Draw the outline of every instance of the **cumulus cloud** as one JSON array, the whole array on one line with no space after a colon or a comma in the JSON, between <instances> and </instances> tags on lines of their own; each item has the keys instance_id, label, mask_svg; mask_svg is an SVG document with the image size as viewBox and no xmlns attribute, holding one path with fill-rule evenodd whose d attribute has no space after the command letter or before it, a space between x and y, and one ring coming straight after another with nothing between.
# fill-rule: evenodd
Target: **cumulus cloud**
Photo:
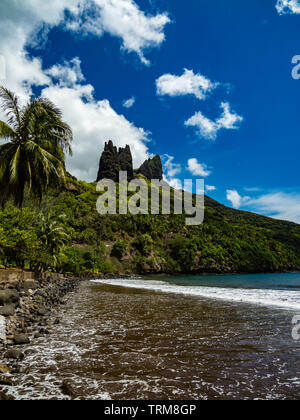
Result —
<instances>
[{"instance_id":1,"label":"cumulus cloud","mask_svg":"<svg viewBox=\"0 0 300 420\"><path fill-rule=\"evenodd\" d=\"M264 194L254 198L252 197L240 195L237 190L227 190L227 198L235 209L240 209L241 207L245 207L249 210L277 219L295 222L296 223L300 223L300 193L293 193L277 192ZM247 189L255 192L259 189Z\"/></svg>"},{"instance_id":2,"label":"cumulus cloud","mask_svg":"<svg viewBox=\"0 0 300 420\"><path fill-rule=\"evenodd\" d=\"M206 139L215 140L217 136L219 129L218 125L215 122L204 116L202 112L196 112L191 118L184 122L186 126L196 127L197 131L197 134L201 137Z\"/></svg>"},{"instance_id":3,"label":"cumulus cloud","mask_svg":"<svg viewBox=\"0 0 300 420\"><path fill-rule=\"evenodd\" d=\"M43 72L41 59L35 58L31 58L27 55L25 46L29 43L34 41L34 36L43 25L53 26L58 25L63 19L64 11L68 6L73 13L75 1L61 0L46 1L36 0L28 0L24 1L14 0L1 0L0 5L0 54L5 58L6 72L5 86L21 95L23 101L27 101L32 93L32 86L41 86L49 84L49 77Z\"/></svg>"},{"instance_id":4,"label":"cumulus cloud","mask_svg":"<svg viewBox=\"0 0 300 420\"><path fill-rule=\"evenodd\" d=\"M227 190L227 198L235 209L239 209L242 207L260 214L277 219L295 222L300 224L300 194L298 193L277 192L264 194L254 198L252 197L240 195L237 190ZM247 189L257 193L257 189Z\"/></svg>"},{"instance_id":5,"label":"cumulus cloud","mask_svg":"<svg viewBox=\"0 0 300 420\"><path fill-rule=\"evenodd\" d=\"M216 122L216 123L220 130L221 128L228 129L235 129L239 128L239 123L243 122L243 118L234 112L231 112L230 108L230 104L226 102L221 103L221 107L223 110L223 112L221 116Z\"/></svg>"},{"instance_id":6,"label":"cumulus cloud","mask_svg":"<svg viewBox=\"0 0 300 420\"><path fill-rule=\"evenodd\" d=\"M190 173L194 176L196 176L207 177L211 175L211 171L209 170L208 169L206 164L201 163L200 164L196 158L192 158L188 160L188 166L187 168Z\"/></svg>"},{"instance_id":7,"label":"cumulus cloud","mask_svg":"<svg viewBox=\"0 0 300 420\"><path fill-rule=\"evenodd\" d=\"M211 192L216 191L217 188L215 186L209 185L205 185L205 189L207 192Z\"/></svg>"},{"instance_id":8,"label":"cumulus cloud","mask_svg":"<svg viewBox=\"0 0 300 420\"><path fill-rule=\"evenodd\" d=\"M85 78L81 70L81 60L77 57L68 62L65 61L64 64L57 64L45 71L46 74L58 82L60 86L65 87L69 86L70 87L78 83L85 81Z\"/></svg>"},{"instance_id":9,"label":"cumulus cloud","mask_svg":"<svg viewBox=\"0 0 300 420\"><path fill-rule=\"evenodd\" d=\"M182 183L180 179L175 176L179 175L181 173L182 169L181 165L174 162L174 157L167 154L166 154L162 156L163 167L164 169L164 180L172 187L176 189L182 189Z\"/></svg>"},{"instance_id":10,"label":"cumulus cloud","mask_svg":"<svg viewBox=\"0 0 300 420\"><path fill-rule=\"evenodd\" d=\"M88 34L92 34L99 37L103 35L105 32L122 40L122 49L131 52L137 53L140 59L146 66L151 63L144 57L144 52L151 48L159 47L164 42L165 38L164 30L166 25L170 23L170 19L166 13L160 13L154 16L144 13L133 0L82 0L81 4L76 13L73 13L73 18L67 24L68 29L78 32L84 35Z\"/></svg>"},{"instance_id":11,"label":"cumulus cloud","mask_svg":"<svg viewBox=\"0 0 300 420\"><path fill-rule=\"evenodd\" d=\"M255 211L274 218L282 220L292 221L300 224L300 194L280 192L275 193L271 193L263 195L257 198L252 199L246 204Z\"/></svg>"},{"instance_id":12,"label":"cumulus cloud","mask_svg":"<svg viewBox=\"0 0 300 420\"><path fill-rule=\"evenodd\" d=\"M105 31L113 36L118 36L122 41L123 49L136 52L145 64L149 64L142 54L150 48L159 46L165 40L164 27L170 20L166 13L151 16L144 13L133 0L53 0L49 1L39 0L0 0L0 55L5 58L7 74L5 85L20 95L24 102L31 96L33 86L45 86L49 84L49 76L43 71L41 59L29 57L26 51L26 45L37 45L37 36L42 28L44 37L48 35L48 30L52 27L61 25L68 30L78 31L84 34L92 33L97 36L102 36Z\"/></svg>"},{"instance_id":13,"label":"cumulus cloud","mask_svg":"<svg viewBox=\"0 0 300 420\"><path fill-rule=\"evenodd\" d=\"M300 14L300 2L297 0L277 0L276 8L278 12L280 15L287 14Z\"/></svg>"},{"instance_id":14,"label":"cumulus cloud","mask_svg":"<svg viewBox=\"0 0 300 420\"><path fill-rule=\"evenodd\" d=\"M84 0L53 0L49 2L38 0L15 1L3 0L0 3L0 55L4 56L7 72L7 77L2 83L20 96L23 103L29 99L32 94L34 87L41 87L43 95L54 101L63 111L64 119L72 126L74 134L73 157L67 159L67 169L80 178L89 181L95 180L98 168L99 158L106 140L112 139L120 146L128 144L132 147L134 163L138 167L145 159L149 157L147 143L149 139L149 133L142 128L137 127L123 116L117 113L106 99L99 101L95 99L93 86L84 83L85 79L82 73L79 58L75 58L69 62L55 65L44 71L41 59L30 57L26 51L27 44L32 41L39 30L44 25L51 27L65 23L65 10L69 12L71 16L77 16L81 13ZM1 114L0 119L5 119L5 115Z\"/></svg>"},{"instance_id":15,"label":"cumulus cloud","mask_svg":"<svg viewBox=\"0 0 300 420\"><path fill-rule=\"evenodd\" d=\"M134 106L132 105L134 105L136 101L135 97L132 97L132 98L125 100L124 100L122 105L124 105L122 106L128 109L132 107Z\"/></svg>"},{"instance_id":16,"label":"cumulus cloud","mask_svg":"<svg viewBox=\"0 0 300 420\"><path fill-rule=\"evenodd\" d=\"M172 97L187 95L194 95L197 99L202 100L206 99L209 93L211 93L218 85L218 83L214 83L204 76L200 74L196 74L191 70L184 69L184 73L180 76L170 74L166 74L159 77L156 81L157 94L162 96L164 95L168 95Z\"/></svg>"},{"instance_id":17,"label":"cumulus cloud","mask_svg":"<svg viewBox=\"0 0 300 420\"><path fill-rule=\"evenodd\" d=\"M116 144L121 147L130 144L133 155L134 165L138 167L149 157L147 143L149 140L149 134L142 128L137 127L126 119L123 115L119 115L111 106L108 100L97 101L94 97L94 89L91 85L78 83L82 78L80 68L77 67L78 63L76 59L62 66L55 66L48 71L48 74L55 74L58 78L60 73L62 78L52 82L49 86L43 89L42 95L55 102L63 111L64 119L71 125L74 134L73 151L73 157L67 158L67 167L70 172L79 178L89 181L94 181L96 177L100 155L104 147L104 143L110 139ZM66 74L71 75L70 79L66 81ZM74 67L75 66L77 77L73 75Z\"/></svg>"},{"instance_id":18,"label":"cumulus cloud","mask_svg":"<svg viewBox=\"0 0 300 420\"><path fill-rule=\"evenodd\" d=\"M221 107L223 111L220 117L216 121L211 120L205 116L200 112L195 113L192 117L185 122L186 126L196 127L198 135L203 138L210 140L215 140L218 134L221 129L229 129L234 130L238 129L240 124L243 120L243 117L239 116L236 112L230 110L230 104L226 102L221 103Z\"/></svg>"},{"instance_id":19,"label":"cumulus cloud","mask_svg":"<svg viewBox=\"0 0 300 420\"><path fill-rule=\"evenodd\" d=\"M178 178L171 178L171 179L164 175L164 181L168 183L171 187L177 190L182 190L183 187L182 184L181 180Z\"/></svg>"},{"instance_id":20,"label":"cumulus cloud","mask_svg":"<svg viewBox=\"0 0 300 420\"><path fill-rule=\"evenodd\" d=\"M227 190L227 200L231 202L232 206L236 209L238 209L242 207L242 205L246 204L250 199L249 197L245 197L240 195L237 190Z\"/></svg>"},{"instance_id":21,"label":"cumulus cloud","mask_svg":"<svg viewBox=\"0 0 300 420\"><path fill-rule=\"evenodd\" d=\"M174 162L174 157L167 154L166 154L162 156L164 170L168 177L173 177L181 173L182 167L181 169L181 165Z\"/></svg>"}]
</instances>

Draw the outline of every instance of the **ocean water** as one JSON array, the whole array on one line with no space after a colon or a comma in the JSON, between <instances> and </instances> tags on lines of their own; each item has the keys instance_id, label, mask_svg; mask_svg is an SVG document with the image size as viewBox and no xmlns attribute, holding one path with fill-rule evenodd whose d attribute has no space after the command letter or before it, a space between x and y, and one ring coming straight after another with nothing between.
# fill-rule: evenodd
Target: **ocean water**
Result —
<instances>
[{"instance_id":1,"label":"ocean water","mask_svg":"<svg viewBox=\"0 0 300 420\"><path fill-rule=\"evenodd\" d=\"M152 278L125 280L106 280L96 281L94 282L114 286L124 286L128 288L133 288L152 291L177 294L189 296L194 296L231 302L247 303L256 305L269 306L294 310L300 312L300 274L291 273L287 274L262 274L256 275L200 276L163 277L160 279Z\"/></svg>"},{"instance_id":2,"label":"ocean water","mask_svg":"<svg viewBox=\"0 0 300 420\"><path fill-rule=\"evenodd\" d=\"M245 399L300 399L300 341L295 341L292 336L292 320L295 315L300 315L300 273L287 274L214 276L151 277L147 278L103 280L82 283L78 291L69 295L63 310L54 311L49 324L49 336L36 340L31 344L23 347L27 357L20 364L22 371L17 377L16 386L8 391L18 399L64 399L59 387L63 380L70 381L80 399ZM60 325L55 325L54 321L58 316Z\"/></svg>"}]
</instances>

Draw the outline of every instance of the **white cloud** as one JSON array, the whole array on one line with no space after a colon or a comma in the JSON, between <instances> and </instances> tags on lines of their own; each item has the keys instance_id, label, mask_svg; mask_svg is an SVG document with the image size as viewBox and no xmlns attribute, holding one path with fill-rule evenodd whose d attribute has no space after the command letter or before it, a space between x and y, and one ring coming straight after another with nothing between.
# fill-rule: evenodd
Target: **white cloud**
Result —
<instances>
[{"instance_id":1,"label":"white cloud","mask_svg":"<svg viewBox=\"0 0 300 420\"><path fill-rule=\"evenodd\" d=\"M206 183L205 188L207 192L211 192L216 191L217 188L215 186L209 185L207 185Z\"/></svg>"},{"instance_id":2,"label":"white cloud","mask_svg":"<svg viewBox=\"0 0 300 420\"><path fill-rule=\"evenodd\" d=\"M172 97L178 96L189 95L193 95L200 100L206 99L209 93L213 91L218 85L218 83L214 83L204 76L200 74L196 74L191 70L184 69L183 75L179 76L168 74L163 75L156 80L157 95L168 95Z\"/></svg>"},{"instance_id":3,"label":"white cloud","mask_svg":"<svg viewBox=\"0 0 300 420\"><path fill-rule=\"evenodd\" d=\"M300 2L297 0L277 0L276 8L278 12L280 15L287 14L300 14Z\"/></svg>"},{"instance_id":4,"label":"white cloud","mask_svg":"<svg viewBox=\"0 0 300 420\"><path fill-rule=\"evenodd\" d=\"M238 129L240 124L244 119L236 113L230 110L230 104L226 102L222 102L221 107L223 110L221 117L214 121L206 117L200 112L198 112L184 123L187 126L196 127L197 131L197 134L201 137L211 140L215 140L218 134L221 129Z\"/></svg>"},{"instance_id":5,"label":"white cloud","mask_svg":"<svg viewBox=\"0 0 300 420\"><path fill-rule=\"evenodd\" d=\"M136 52L144 63L149 63L144 57L143 52L152 47L158 47L165 39L164 26L171 21L165 13L154 16L146 15L136 4L133 0L53 0L49 1L41 0L0 0L0 54L5 60L7 75L5 82L5 86L19 94L24 102L31 96L33 86L47 86L50 82L49 76L43 71L41 59L28 57L25 47L30 44L35 45L41 40L39 30L44 29L43 36L47 36L49 28L60 25L69 30L74 30L101 36L106 32L113 36L121 37L123 44L123 49ZM65 13L67 10L69 17L66 21ZM93 13L89 14L93 8Z\"/></svg>"},{"instance_id":6,"label":"white cloud","mask_svg":"<svg viewBox=\"0 0 300 420\"><path fill-rule=\"evenodd\" d=\"M180 164L178 164L174 163L174 157L167 154L166 154L162 156L164 170L167 176L172 178L177 175L180 174L182 169Z\"/></svg>"},{"instance_id":7,"label":"white cloud","mask_svg":"<svg viewBox=\"0 0 300 420\"><path fill-rule=\"evenodd\" d=\"M143 128L139 128L127 120L123 115L119 115L111 106L108 100L97 101L93 96L94 90L93 86L86 84L87 85L77 83L77 79L72 85L71 80L75 80L72 72L74 68L74 59L69 66L65 64L66 69L58 65L62 79L43 90L42 94L57 104L63 111L64 119L71 125L74 134L73 149L73 157L67 158L67 167L69 171L77 177L89 181L95 181L97 173L100 155L104 147L104 143L110 139L116 144L121 147L127 144L131 146L133 157L135 167L139 167L149 156L146 143L149 135ZM49 69L49 74L58 74L55 65L55 69ZM71 78L67 83L65 79L65 74L71 74Z\"/></svg>"},{"instance_id":8,"label":"white cloud","mask_svg":"<svg viewBox=\"0 0 300 420\"><path fill-rule=\"evenodd\" d=\"M231 202L233 207L236 209L246 206L249 210L277 219L291 221L298 223L300 223L300 193L286 193L284 192L268 193L255 198L240 195L237 190L227 190L227 199ZM255 192L258 189L248 189Z\"/></svg>"},{"instance_id":9,"label":"white cloud","mask_svg":"<svg viewBox=\"0 0 300 420\"><path fill-rule=\"evenodd\" d=\"M167 154L166 154L162 156L163 165L164 169L164 180L172 187L176 189L182 189L182 183L180 179L175 177L181 173L182 169L181 165L174 162L174 157Z\"/></svg>"},{"instance_id":10,"label":"white cloud","mask_svg":"<svg viewBox=\"0 0 300 420\"><path fill-rule=\"evenodd\" d=\"M233 207L236 209L238 209L241 207L242 203L242 198L238 192L239 191L233 190L227 190L227 197L226 195L227 200L231 202Z\"/></svg>"},{"instance_id":11,"label":"white cloud","mask_svg":"<svg viewBox=\"0 0 300 420\"><path fill-rule=\"evenodd\" d=\"M183 187L182 184L181 180L178 178L169 178L164 175L163 180L168 183L171 187L177 190L182 190Z\"/></svg>"},{"instance_id":12,"label":"white cloud","mask_svg":"<svg viewBox=\"0 0 300 420\"><path fill-rule=\"evenodd\" d=\"M238 209L243 205L247 203L250 199L249 197L244 197L239 194L237 190L227 190L227 200L231 202L233 207L236 209Z\"/></svg>"},{"instance_id":13,"label":"white cloud","mask_svg":"<svg viewBox=\"0 0 300 420\"><path fill-rule=\"evenodd\" d=\"M286 220L295 222L300 224L300 194L279 192L277 193L271 193L263 195L257 198L252 199L246 204L249 206L255 211L274 218L282 220Z\"/></svg>"},{"instance_id":14,"label":"white cloud","mask_svg":"<svg viewBox=\"0 0 300 420\"><path fill-rule=\"evenodd\" d=\"M5 86L16 92L21 96L23 101L27 100L32 92L32 85L41 86L49 84L49 77L43 72L41 60L37 58L31 58L27 55L25 46L29 43L34 41L36 32L44 25L55 26L62 22L65 8L75 11L74 5L78 2L74 0L51 0L53 1L29 0L24 1L18 0L1 0L0 5L0 54L4 57L6 66L6 75Z\"/></svg>"},{"instance_id":15,"label":"white cloud","mask_svg":"<svg viewBox=\"0 0 300 420\"><path fill-rule=\"evenodd\" d=\"M77 57L68 62L64 61L64 64L57 64L44 72L53 79L58 81L59 85L63 87L71 87L76 84L85 81L85 78L81 70L81 60Z\"/></svg>"},{"instance_id":16,"label":"white cloud","mask_svg":"<svg viewBox=\"0 0 300 420\"><path fill-rule=\"evenodd\" d=\"M221 107L223 110L222 116L216 121L217 126L218 126L220 130L221 128L228 129L237 129L239 128L238 124L242 122L243 118L235 113L236 112L231 112L230 108L230 104L226 102L222 102L224 103L221 103Z\"/></svg>"},{"instance_id":17,"label":"white cloud","mask_svg":"<svg viewBox=\"0 0 300 420\"><path fill-rule=\"evenodd\" d=\"M259 192L260 190L260 188L256 187L244 187L244 190L247 192Z\"/></svg>"},{"instance_id":18,"label":"white cloud","mask_svg":"<svg viewBox=\"0 0 300 420\"><path fill-rule=\"evenodd\" d=\"M166 25L170 23L170 19L166 13L158 14L154 16L145 14L133 0L92 0L94 1L86 0L73 16L72 20L68 22L67 27L72 30L84 34L92 34L99 37L106 32L121 39L122 41L122 49L131 52L137 53L140 59L146 66L151 63L144 57L144 51L153 48L158 47L164 42L165 38L164 30Z\"/></svg>"},{"instance_id":19,"label":"white cloud","mask_svg":"<svg viewBox=\"0 0 300 420\"><path fill-rule=\"evenodd\" d=\"M191 118L184 122L186 126L196 127L197 129L197 134L201 137L212 140L216 139L219 128L215 122L211 120L204 116L201 112L196 112Z\"/></svg>"},{"instance_id":20,"label":"white cloud","mask_svg":"<svg viewBox=\"0 0 300 420\"><path fill-rule=\"evenodd\" d=\"M207 177L211 175L211 171L209 170L208 169L206 164L200 164L196 158L193 158L188 160L188 168L187 168L192 175L195 176Z\"/></svg>"},{"instance_id":21,"label":"white cloud","mask_svg":"<svg viewBox=\"0 0 300 420\"><path fill-rule=\"evenodd\" d=\"M64 118L71 126L74 132L73 157L67 159L67 168L78 177L90 181L95 180L97 174L99 158L105 141L111 139L121 146L129 144L132 148L134 162L137 167L149 156L147 145L149 134L142 128L137 127L123 116L116 113L107 99L98 101L94 98L92 85L84 84L84 77L81 71L79 58L75 58L69 62L55 65L47 70L43 70L41 60L27 55L26 48L29 42L33 41L38 30L45 24L51 27L64 23L64 12L67 8L73 16L78 15L80 7L84 4L84 0L53 0L49 2L42 0L0 0L0 54L4 57L7 70L7 76L3 84L21 97L23 103L30 98L34 86L42 87L44 95L50 98L62 109ZM4 115L0 113L0 119L5 119Z\"/></svg>"},{"instance_id":22,"label":"white cloud","mask_svg":"<svg viewBox=\"0 0 300 420\"><path fill-rule=\"evenodd\" d=\"M135 97L132 97L132 98L125 100L124 100L122 105L124 105L122 106L128 109L132 107L134 106L132 105L134 105L136 101Z\"/></svg>"}]
</instances>

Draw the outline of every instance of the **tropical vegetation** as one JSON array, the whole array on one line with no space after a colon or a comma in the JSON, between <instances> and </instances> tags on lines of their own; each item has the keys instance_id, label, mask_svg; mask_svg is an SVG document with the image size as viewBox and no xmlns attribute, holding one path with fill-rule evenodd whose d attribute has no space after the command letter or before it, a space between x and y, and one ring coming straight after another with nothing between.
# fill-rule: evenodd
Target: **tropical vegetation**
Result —
<instances>
[{"instance_id":1,"label":"tropical vegetation","mask_svg":"<svg viewBox=\"0 0 300 420\"><path fill-rule=\"evenodd\" d=\"M0 121L0 138L7 142L0 146L0 202L2 206L0 213L0 264L38 271L54 271L68 273L202 273L267 272L300 270L300 225L272 219L254 214L230 209L206 196L205 202L205 222L198 226L185 226L185 215L162 215L158 216L144 215L99 215L96 210L97 193L96 184L80 181L65 172L65 153L71 151L72 130L62 119L61 111L45 98L36 99L21 108L18 98L5 88L0 88L0 100L8 122Z\"/></svg>"},{"instance_id":2,"label":"tropical vegetation","mask_svg":"<svg viewBox=\"0 0 300 420\"><path fill-rule=\"evenodd\" d=\"M33 200L26 195L22 211L10 201L0 213L0 264L6 258L10 266L43 271L48 270L70 273L169 273L197 273L270 272L296 270L300 270L300 226L294 223L281 221L228 208L207 197L205 203L205 221L202 225L186 227L184 215L157 216L145 215L110 215L100 216L95 209L98 196L95 183L89 184L67 175L65 187L60 191L54 188L49 190L38 208Z\"/></svg>"},{"instance_id":3,"label":"tropical vegetation","mask_svg":"<svg viewBox=\"0 0 300 420\"><path fill-rule=\"evenodd\" d=\"M7 122L0 121L0 140L8 140L0 146L0 203L3 207L12 197L16 206L22 208L26 188L30 196L40 202L43 195L49 187L55 187L61 185L65 177L65 151L71 152L72 131L68 124L62 121L62 113L52 102L45 98L30 100L27 105L21 106L19 98L15 94L4 87L0 87L0 100L1 108L6 115Z\"/></svg>"}]
</instances>

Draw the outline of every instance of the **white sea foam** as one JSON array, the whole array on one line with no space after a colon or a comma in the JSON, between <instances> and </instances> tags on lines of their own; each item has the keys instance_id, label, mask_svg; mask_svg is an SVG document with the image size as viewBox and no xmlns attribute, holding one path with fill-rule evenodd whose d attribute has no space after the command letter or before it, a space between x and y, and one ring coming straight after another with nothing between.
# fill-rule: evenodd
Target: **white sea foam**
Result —
<instances>
[{"instance_id":1,"label":"white sea foam","mask_svg":"<svg viewBox=\"0 0 300 420\"><path fill-rule=\"evenodd\" d=\"M114 286L118 286L167 293L183 294L184 295L197 296L203 298L214 299L239 303L245 303L264 306L269 306L293 310L300 310L300 292L296 291L278 290L231 288L205 287L203 286L181 286L161 281L157 281L138 279L132 279L128 280L120 279L103 279L99 280L93 280L93 282Z\"/></svg>"}]
</instances>

